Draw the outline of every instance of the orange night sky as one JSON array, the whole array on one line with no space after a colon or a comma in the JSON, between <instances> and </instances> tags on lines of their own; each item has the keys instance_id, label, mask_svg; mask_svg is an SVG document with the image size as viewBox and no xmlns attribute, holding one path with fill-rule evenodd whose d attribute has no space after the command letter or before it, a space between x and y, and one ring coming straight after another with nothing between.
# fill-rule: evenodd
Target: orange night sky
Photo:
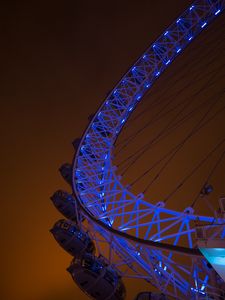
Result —
<instances>
[{"instance_id":1,"label":"orange night sky","mask_svg":"<svg viewBox=\"0 0 225 300\"><path fill-rule=\"evenodd\" d=\"M73 282L66 270L72 258L58 246L49 231L52 225L61 217L48 198L59 188L69 189L57 170L63 162L71 161L73 154L72 139L81 136L88 123L87 119L90 114L94 113L107 94L131 64L145 49L191 2L186 0L152 1L147 0L135 1L74 1L45 1L15 2L7 1L3 4L1 34L2 82L1 95L1 178L2 185L1 209L2 213L1 222L1 255L2 259L1 282L1 300L81 300L88 299ZM135 291L143 289L137 282ZM128 299L132 300L132 288ZM156 86L160 90L160 79Z\"/></svg>"}]
</instances>

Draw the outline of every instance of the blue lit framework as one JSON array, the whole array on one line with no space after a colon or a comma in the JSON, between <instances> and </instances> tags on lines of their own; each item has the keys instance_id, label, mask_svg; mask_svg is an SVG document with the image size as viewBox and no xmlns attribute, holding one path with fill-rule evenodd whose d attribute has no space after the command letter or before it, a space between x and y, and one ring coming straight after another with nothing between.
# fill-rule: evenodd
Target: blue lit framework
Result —
<instances>
[{"instance_id":1,"label":"blue lit framework","mask_svg":"<svg viewBox=\"0 0 225 300\"><path fill-rule=\"evenodd\" d=\"M128 187L124 187L120 181L120 177L115 174L116 168L113 164L112 159L113 146L127 119L145 94L151 87L155 81L193 39L207 27L211 21L217 17L223 10L225 6L225 0L212 1L208 0L197 0L153 43L128 71L108 96L94 116L83 136L73 163L73 190L80 203L82 210L93 230L99 233L111 247L124 261L136 275L135 276L149 280L152 284L168 295L177 299L203 299L212 293L218 293L217 289L211 282L204 260L199 251L195 250L194 221L198 221L208 223L213 222L213 217L200 216L195 214L192 208L188 207L182 212L167 209L164 202L160 202L154 205L145 200L143 194L135 195L130 192ZM186 239L186 248L180 246L180 238ZM217 223L224 223L222 216ZM225 231L223 228L222 237Z\"/></svg>"}]
</instances>

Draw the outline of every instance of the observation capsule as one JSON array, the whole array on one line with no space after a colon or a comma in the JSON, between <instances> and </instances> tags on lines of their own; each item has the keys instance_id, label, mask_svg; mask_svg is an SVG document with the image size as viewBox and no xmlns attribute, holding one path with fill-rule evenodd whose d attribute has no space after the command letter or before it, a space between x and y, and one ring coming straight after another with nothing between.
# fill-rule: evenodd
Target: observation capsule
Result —
<instances>
[{"instance_id":1,"label":"observation capsule","mask_svg":"<svg viewBox=\"0 0 225 300\"><path fill-rule=\"evenodd\" d=\"M75 198L70 194L65 191L61 190L59 190L55 192L50 198L55 206L58 210L61 213L67 218L75 222L77 222L77 215L78 217L76 210L77 202Z\"/></svg>"},{"instance_id":2,"label":"observation capsule","mask_svg":"<svg viewBox=\"0 0 225 300\"><path fill-rule=\"evenodd\" d=\"M83 254L86 253L91 253L91 254L95 252L95 248L94 244L89 235L78 227L78 225L71 221L62 219L62 220L57 221L53 227L50 231L60 246L70 254L74 256L78 256Z\"/></svg>"},{"instance_id":3,"label":"observation capsule","mask_svg":"<svg viewBox=\"0 0 225 300\"><path fill-rule=\"evenodd\" d=\"M161 293L149 292L142 292L138 294L134 300L168 300L168 299L165 294Z\"/></svg>"},{"instance_id":4,"label":"observation capsule","mask_svg":"<svg viewBox=\"0 0 225 300\"><path fill-rule=\"evenodd\" d=\"M89 254L85 254L83 257L75 258L71 263L67 270L71 275L76 284L86 293L93 298L97 300L121 300L125 299L126 292L125 287L123 283L121 278L116 270L109 266L104 263L101 259Z\"/></svg>"},{"instance_id":5,"label":"observation capsule","mask_svg":"<svg viewBox=\"0 0 225 300\"><path fill-rule=\"evenodd\" d=\"M59 169L60 172L65 181L70 185L72 185L72 165L68 163L64 163Z\"/></svg>"}]
</instances>

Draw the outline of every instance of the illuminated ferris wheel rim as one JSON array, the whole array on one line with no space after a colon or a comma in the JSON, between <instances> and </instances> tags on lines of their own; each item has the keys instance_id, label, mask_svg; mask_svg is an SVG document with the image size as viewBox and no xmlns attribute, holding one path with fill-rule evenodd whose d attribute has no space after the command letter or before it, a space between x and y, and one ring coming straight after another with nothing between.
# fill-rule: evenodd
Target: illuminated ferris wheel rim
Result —
<instances>
[{"instance_id":1,"label":"illuminated ferris wheel rim","mask_svg":"<svg viewBox=\"0 0 225 300\"><path fill-rule=\"evenodd\" d=\"M155 205L145 201L138 196L133 195L127 188L123 186L115 172L115 167L112 163L112 148L124 124L141 99L154 82L160 75L176 57L215 17L221 13L225 6L225 0L212 1L202 0L197 0L152 44L127 72L118 83L102 104L94 116L86 130L82 138L73 161L73 182L72 186L74 194L76 195L85 214L88 218L108 231L118 236L123 237L154 248L164 249L190 255L201 256L200 250L168 244L141 238L125 232L119 228L113 228L107 216L107 204L105 199L109 198L107 188L113 183L116 188L121 190L121 194L125 195L134 201L138 201L153 211L156 210L181 219L185 216L190 221L198 220L209 223L213 223L214 217L194 215L194 211L188 208L183 212L179 212L164 208L162 201ZM77 173L83 173L89 175L78 177ZM99 184L99 176L101 179ZM94 179L96 176L98 180ZM102 218L98 216L105 216Z\"/></svg>"}]
</instances>

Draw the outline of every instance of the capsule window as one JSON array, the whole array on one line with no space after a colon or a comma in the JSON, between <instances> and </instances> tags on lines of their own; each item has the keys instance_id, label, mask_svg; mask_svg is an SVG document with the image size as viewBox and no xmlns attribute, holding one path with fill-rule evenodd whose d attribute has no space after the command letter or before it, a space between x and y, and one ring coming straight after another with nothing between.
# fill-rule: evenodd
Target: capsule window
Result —
<instances>
[{"instance_id":1,"label":"capsule window","mask_svg":"<svg viewBox=\"0 0 225 300\"><path fill-rule=\"evenodd\" d=\"M62 223L61 226L62 229L68 230L70 226L68 223Z\"/></svg>"},{"instance_id":2,"label":"capsule window","mask_svg":"<svg viewBox=\"0 0 225 300\"><path fill-rule=\"evenodd\" d=\"M82 266L88 269L91 269L93 262L91 259L86 259L82 261Z\"/></svg>"}]
</instances>

